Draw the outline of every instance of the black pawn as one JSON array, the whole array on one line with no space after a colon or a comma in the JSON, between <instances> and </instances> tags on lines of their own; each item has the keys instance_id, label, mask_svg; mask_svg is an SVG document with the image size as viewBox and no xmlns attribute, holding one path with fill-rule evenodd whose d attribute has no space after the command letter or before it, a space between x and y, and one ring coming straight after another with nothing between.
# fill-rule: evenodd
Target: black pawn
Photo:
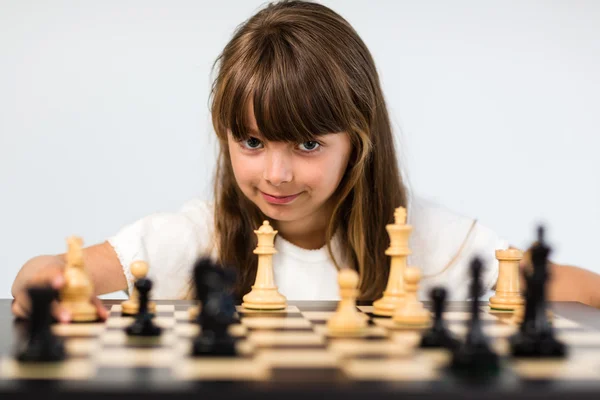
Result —
<instances>
[{"instance_id":1,"label":"black pawn","mask_svg":"<svg viewBox=\"0 0 600 400\"><path fill-rule=\"evenodd\" d=\"M125 329L128 336L139 336L148 337L159 336L163 330L154 324L152 320L153 316L148 310L149 293L152 288L152 281L147 278L141 278L136 281L135 286L139 294L139 310L134 322Z\"/></svg>"},{"instance_id":2,"label":"black pawn","mask_svg":"<svg viewBox=\"0 0 600 400\"><path fill-rule=\"evenodd\" d=\"M29 323L29 336L24 348L17 353L17 360L25 362L46 362L59 361L65 359L65 351L63 342L52 333L51 326L52 322L51 307L51 302L57 298L57 291L49 287L29 287L28 292L32 307Z\"/></svg>"},{"instance_id":3,"label":"black pawn","mask_svg":"<svg viewBox=\"0 0 600 400\"><path fill-rule=\"evenodd\" d=\"M433 305L434 315L434 319L432 327L424 332L421 338L420 347L423 348L441 348L454 349L458 347L459 342L446 327L443 318L447 293L446 289L441 287L435 287L430 292L430 297Z\"/></svg>"},{"instance_id":4,"label":"black pawn","mask_svg":"<svg viewBox=\"0 0 600 400\"><path fill-rule=\"evenodd\" d=\"M472 277L471 290L471 318L469 322L469 328L465 339L454 351L451 366L453 370L461 372L464 371L476 375L482 374L488 376L493 372L497 370L499 366L499 360L498 356L491 348L486 337L483 332L479 315L479 305L478 298L482 288L481 275L483 266L481 260L477 257L472 260L470 267Z\"/></svg>"},{"instance_id":5,"label":"black pawn","mask_svg":"<svg viewBox=\"0 0 600 400\"><path fill-rule=\"evenodd\" d=\"M526 283L525 304L525 315L518 332L509 339L512 354L516 357L564 358L567 354L567 347L555 337L552 326L547 317L546 284L549 278L548 259L551 249L544 241L544 228L540 226L537 233L537 242L531 247L531 260L534 268L532 273L523 272Z\"/></svg>"},{"instance_id":6,"label":"black pawn","mask_svg":"<svg viewBox=\"0 0 600 400\"><path fill-rule=\"evenodd\" d=\"M194 265L194 279L196 283L197 296L201 303L200 311L197 318L197 322L201 327L199 335L194 339L192 356L236 356L235 339L229 334L229 327L235 320L235 306L230 287L235 281L236 276L233 269L219 266L207 259L201 259Z\"/></svg>"}]
</instances>

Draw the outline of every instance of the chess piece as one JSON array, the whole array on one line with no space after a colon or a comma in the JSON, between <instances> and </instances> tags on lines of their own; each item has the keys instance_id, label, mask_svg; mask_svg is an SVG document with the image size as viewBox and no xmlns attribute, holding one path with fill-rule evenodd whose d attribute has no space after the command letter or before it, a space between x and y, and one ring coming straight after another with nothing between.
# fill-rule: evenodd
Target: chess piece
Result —
<instances>
[{"instance_id":1,"label":"chess piece","mask_svg":"<svg viewBox=\"0 0 600 400\"><path fill-rule=\"evenodd\" d=\"M415 267L407 267L404 273L405 291L404 300L400 306L395 310L392 318L395 323L399 325L404 325L414 327L423 327L428 326L431 322L431 316L429 312L418 299L417 295L418 287L421 277L421 273L419 269Z\"/></svg>"},{"instance_id":2,"label":"chess piece","mask_svg":"<svg viewBox=\"0 0 600 400\"><path fill-rule=\"evenodd\" d=\"M254 232L258 237L258 244L253 253L258 255L258 267L255 282L250 292L244 296L242 306L248 309L271 310L285 309L287 306L287 299L283 295L279 293L277 286L275 286L272 260L273 256L277 251L274 247L274 239L277 231L273 229L269 222L265 220L260 228Z\"/></svg>"},{"instance_id":3,"label":"chess piece","mask_svg":"<svg viewBox=\"0 0 600 400\"><path fill-rule=\"evenodd\" d=\"M564 358L567 354L567 346L555 337L552 326L549 321L547 315L546 292L546 284L549 278L548 263L548 257L551 251L550 247L544 241L544 229L541 225L538 229L538 239L531 249L531 261L533 265L533 273L523 271L526 283L524 318L517 333L509 338L512 355L516 357L557 358Z\"/></svg>"},{"instance_id":4,"label":"chess piece","mask_svg":"<svg viewBox=\"0 0 600 400\"><path fill-rule=\"evenodd\" d=\"M404 274L407 264L407 257L412 253L408 246L409 236L412 231L412 226L406 223L406 209L403 207L397 207L394 214L395 219L394 224L390 224L386 225L386 229L390 238L390 245L385 254L391 256L390 271L387 286L382 298L378 299L373 304L373 314L380 316L392 316L394 312L400 305L404 297Z\"/></svg>"},{"instance_id":5,"label":"chess piece","mask_svg":"<svg viewBox=\"0 0 600 400\"><path fill-rule=\"evenodd\" d=\"M52 333L51 326L52 321L51 308L51 302L57 298L57 291L49 287L29 287L27 290L30 300L31 306L31 311L30 318L28 322L28 339L25 344L25 347L18 352L17 359L24 362L50 362L63 360L65 357L65 350L63 342Z\"/></svg>"},{"instance_id":6,"label":"chess piece","mask_svg":"<svg viewBox=\"0 0 600 400\"><path fill-rule=\"evenodd\" d=\"M61 306L70 312L72 322L92 322L98 320L97 310L91 301L94 289L91 279L85 268L83 257L83 242L80 237L72 236L67 239L68 247L68 251L66 255L66 264L64 272L65 283L59 294Z\"/></svg>"},{"instance_id":7,"label":"chess piece","mask_svg":"<svg viewBox=\"0 0 600 400\"><path fill-rule=\"evenodd\" d=\"M520 292L520 284L519 263L523 257L523 252L517 249L508 249L506 250L495 250L496 257L499 262L499 274L496 285L495 295L490 298L489 305L492 310L513 311L523 306L524 300Z\"/></svg>"},{"instance_id":8,"label":"chess piece","mask_svg":"<svg viewBox=\"0 0 600 400\"><path fill-rule=\"evenodd\" d=\"M525 314L525 306L520 306L514 310L511 317L507 322L508 322L515 325L519 325L523 322ZM554 315L551 309L549 307L546 311L546 314L549 322L552 323L553 319L554 319Z\"/></svg>"},{"instance_id":9,"label":"chess piece","mask_svg":"<svg viewBox=\"0 0 600 400\"><path fill-rule=\"evenodd\" d=\"M356 271L348 268L344 268L338 274L338 282L340 289L340 300L335 314L327 321L327 332L329 336L338 337L353 337L366 335L367 331L367 319L356 309L356 300L358 293L357 289L359 277Z\"/></svg>"},{"instance_id":10,"label":"chess piece","mask_svg":"<svg viewBox=\"0 0 600 400\"><path fill-rule=\"evenodd\" d=\"M132 316L137 314L139 309L139 295L134 284L134 287L131 296L121 304L122 308L122 315L127 316ZM136 281L147 276L148 270L148 264L144 261L140 260L136 260L130 264L130 270ZM153 315L156 311L156 304L152 301L148 301L148 311Z\"/></svg>"},{"instance_id":11,"label":"chess piece","mask_svg":"<svg viewBox=\"0 0 600 400\"><path fill-rule=\"evenodd\" d=\"M481 292L482 284L481 280L483 264L479 258L475 257L472 261L470 266L470 270L472 278L470 294L471 294L471 318L469 322L469 327L465 339L453 352L451 366L452 370L459 372L467 372L467 374L481 374L485 376L489 375L498 370L499 364L499 360L498 356L491 348L486 337L483 332L479 315L480 309L478 298Z\"/></svg>"},{"instance_id":12,"label":"chess piece","mask_svg":"<svg viewBox=\"0 0 600 400\"><path fill-rule=\"evenodd\" d=\"M135 287L138 291L139 307L133 323L125 329L127 336L134 336L151 337L158 336L162 333L162 329L154 324L152 320L153 315L148 311L149 294L152 288L152 281L147 278L140 278L135 283Z\"/></svg>"},{"instance_id":13,"label":"chess piece","mask_svg":"<svg viewBox=\"0 0 600 400\"><path fill-rule=\"evenodd\" d=\"M458 347L459 342L449 330L444 323L443 316L447 294L446 288L441 287L435 287L430 292L430 297L433 305L434 313L434 322L430 329L426 330L421 337L420 348L439 348L454 349Z\"/></svg>"},{"instance_id":14,"label":"chess piece","mask_svg":"<svg viewBox=\"0 0 600 400\"><path fill-rule=\"evenodd\" d=\"M229 333L229 326L235 322L235 308L234 299L231 288L236 278L235 270L229 267L220 267L207 258L201 258L194 264L194 279L196 287L196 295L201 305L197 317L197 321L201 328L200 332L193 342L192 356L236 356L235 340Z\"/></svg>"}]
</instances>

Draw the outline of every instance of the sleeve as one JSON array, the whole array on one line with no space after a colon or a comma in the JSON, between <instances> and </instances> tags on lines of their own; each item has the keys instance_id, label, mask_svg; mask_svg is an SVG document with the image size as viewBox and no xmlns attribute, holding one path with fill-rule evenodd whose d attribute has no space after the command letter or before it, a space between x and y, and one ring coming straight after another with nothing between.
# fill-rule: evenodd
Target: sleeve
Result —
<instances>
[{"instance_id":1,"label":"sleeve","mask_svg":"<svg viewBox=\"0 0 600 400\"><path fill-rule=\"evenodd\" d=\"M211 217L209 208L202 200L194 199L184 204L178 212L161 212L151 214L122 227L117 233L108 239L119 259L128 285L128 294L132 293L134 281L130 268L131 263L136 260L143 260L147 262L149 267L148 277L153 280L153 298L173 299L180 296L182 288L188 283L193 263L200 253L206 248L210 234L210 225Z\"/></svg>"}]
</instances>

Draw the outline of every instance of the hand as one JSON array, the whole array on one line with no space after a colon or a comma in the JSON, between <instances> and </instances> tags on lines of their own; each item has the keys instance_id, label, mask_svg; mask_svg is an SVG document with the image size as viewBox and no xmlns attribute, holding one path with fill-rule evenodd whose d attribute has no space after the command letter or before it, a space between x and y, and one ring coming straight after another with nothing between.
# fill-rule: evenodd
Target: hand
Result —
<instances>
[{"instance_id":1,"label":"hand","mask_svg":"<svg viewBox=\"0 0 600 400\"><path fill-rule=\"evenodd\" d=\"M50 263L39 269L28 282L26 286L31 285L49 285L54 289L59 290L65 285L64 270L64 264L54 263ZM16 294L11 307L13 314L20 318L27 319L30 313L30 302L26 287ZM71 316L68 310L63 307L56 300L52 302L51 311L56 320L65 323L71 321ZM96 307L99 318L105 320L108 316L108 312L99 299L95 295L91 299L91 303Z\"/></svg>"}]
</instances>

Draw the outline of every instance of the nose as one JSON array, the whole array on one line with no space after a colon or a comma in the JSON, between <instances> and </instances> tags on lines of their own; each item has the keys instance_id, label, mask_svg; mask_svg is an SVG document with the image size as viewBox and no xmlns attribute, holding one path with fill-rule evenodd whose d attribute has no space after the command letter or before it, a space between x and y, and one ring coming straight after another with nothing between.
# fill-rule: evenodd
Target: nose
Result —
<instances>
[{"instance_id":1,"label":"nose","mask_svg":"<svg viewBox=\"0 0 600 400\"><path fill-rule=\"evenodd\" d=\"M287 155L285 150L273 150L267 152L265 164L263 172L263 179L264 179L274 186L279 186L292 180L293 176L290 156Z\"/></svg>"}]
</instances>

